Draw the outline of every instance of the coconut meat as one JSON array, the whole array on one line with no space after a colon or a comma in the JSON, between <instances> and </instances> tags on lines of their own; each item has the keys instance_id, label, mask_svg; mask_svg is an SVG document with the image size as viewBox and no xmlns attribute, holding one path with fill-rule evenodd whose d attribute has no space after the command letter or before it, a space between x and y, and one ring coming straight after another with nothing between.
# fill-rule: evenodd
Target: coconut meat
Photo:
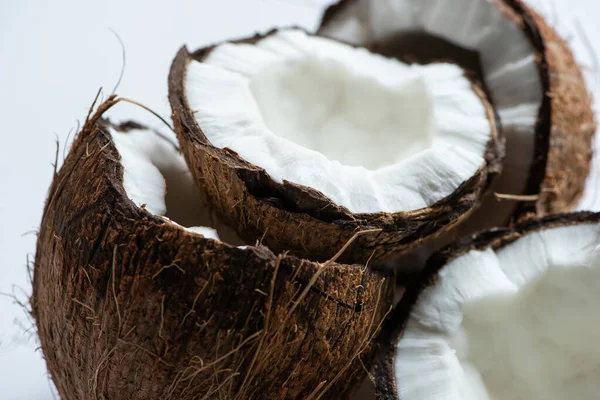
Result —
<instances>
[{"instance_id":1,"label":"coconut meat","mask_svg":"<svg viewBox=\"0 0 600 400\"><path fill-rule=\"evenodd\" d=\"M174 144L163 136L150 129L130 129L123 131L111 126L108 128L120 157L120 162L123 167L123 187L128 197L139 207L143 207L147 211L189 231L216 240L222 240L232 245L244 244L234 231L225 225L209 210L206 200L196 186L183 157Z\"/></svg>"},{"instance_id":2,"label":"coconut meat","mask_svg":"<svg viewBox=\"0 0 600 400\"><path fill-rule=\"evenodd\" d=\"M525 191L534 154L535 144L535 128L544 91L538 65L536 61L537 52L522 26L514 21L519 18L500 1L490 0L356 0L347 2L320 30L320 34L357 45L385 47L385 42L393 47L395 41L402 40L402 36L413 33L427 34L479 54L483 77L499 116L506 142L506 156L503 173L494 183L493 191L508 194L521 194ZM496 208L494 215L490 216L496 224L504 223L513 211L514 203L505 202Z\"/></svg>"},{"instance_id":3,"label":"coconut meat","mask_svg":"<svg viewBox=\"0 0 600 400\"><path fill-rule=\"evenodd\" d=\"M232 149L249 162L263 168L277 182L287 181L319 190L335 203L355 213L396 212L414 210L429 206L449 195L484 165L484 154L493 131L486 109L463 70L453 64L410 65L327 39L311 36L299 30L281 30L253 43L224 43L213 48L202 62L191 60L188 66L185 84L188 105L192 109L201 130L215 147Z\"/></svg>"},{"instance_id":4,"label":"coconut meat","mask_svg":"<svg viewBox=\"0 0 600 400\"><path fill-rule=\"evenodd\" d=\"M488 400L540 399L553 400L596 398L600 390L600 349L597 345L600 334L600 315L597 308L600 303L600 229L596 223L556 228L529 234L498 250L471 251L451 261L440 272L436 283L423 291L412 311L403 336L397 344L395 358L395 375L398 394L401 399Z\"/></svg>"}]
</instances>

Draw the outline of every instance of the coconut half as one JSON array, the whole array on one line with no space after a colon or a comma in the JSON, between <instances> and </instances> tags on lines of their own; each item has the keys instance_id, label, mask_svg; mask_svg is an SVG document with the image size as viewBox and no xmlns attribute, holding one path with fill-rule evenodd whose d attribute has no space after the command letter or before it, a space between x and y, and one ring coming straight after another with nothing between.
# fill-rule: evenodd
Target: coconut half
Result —
<instances>
[{"instance_id":1,"label":"coconut half","mask_svg":"<svg viewBox=\"0 0 600 400\"><path fill-rule=\"evenodd\" d=\"M533 219L509 229L500 229L481 234L465 245L449 249L433 256L425 270L408 289L389 322L390 334L377 366L376 378L379 398L411 400L419 399L478 400L541 399L554 400L595 398L599 390L598 371L600 367L600 352L596 346L600 324L598 314L600 271L600 214L578 213L550 216L539 220Z\"/></svg>"},{"instance_id":2,"label":"coconut half","mask_svg":"<svg viewBox=\"0 0 600 400\"><path fill-rule=\"evenodd\" d=\"M244 245L208 211L181 156L173 145L137 123L114 126L99 116L114 103L112 97L84 126L51 186L38 239L33 287L32 307L46 363L62 399L144 399L344 398L355 383L363 379L377 347L374 337L391 304L392 281L363 267L328 263L319 264L284 255L276 256L264 246Z\"/></svg>"},{"instance_id":3,"label":"coconut half","mask_svg":"<svg viewBox=\"0 0 600 400\"><path fill-rule=\"evenodd\" d=\"M217 212L248 241L260 240L276 252L283 251L317 260L328 260L358 231L375 230L357 239L343 255L344 259L360 262L385 259L397 250L416 246L421 240L448 228L472 209L484 188L498 171L503 148L496 129L495 116L481 89L472 83L461 68L453 64L410 65L327 39L311 36L300 30L288 29L240 41L223 43L190 54L184 47L174 60L169 79L170 97L176 129L186 159L197 181L205 187Z\"/></svg>"},{"instance_id":4,"label":"coconut half","mask_svg":"<svg viewBox=\"0 0 600 400\"><path fill-rule=\"evenodd\" d=\"M502 174L495 181L490 194L478 214L470 220L474 230L502 225L533 212L540 216L572 210L581 195L589 169L592 152L591 140L595 131L595 123L591 103L580 69L566 43L540 16L518 0L342 0L326 11L318 34L369 48L387 55L425 60L447 59L480 73L499 116L506 142L506 157ZM496 193L507 196L493 197Z\"/></svg>"}]
</instances>

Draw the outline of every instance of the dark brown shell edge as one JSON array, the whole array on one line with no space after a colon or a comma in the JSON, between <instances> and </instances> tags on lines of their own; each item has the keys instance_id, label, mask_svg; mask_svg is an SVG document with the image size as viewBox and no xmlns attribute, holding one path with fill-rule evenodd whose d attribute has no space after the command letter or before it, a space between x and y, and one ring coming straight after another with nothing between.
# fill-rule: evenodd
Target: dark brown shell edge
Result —
<instances>
[{"instance_id":1,"label":"dark brown shell edge","mask_svg":"<svg viewBox=\"0 0 600 400\"><path fill-rule=\"evenodd\" d=\"M260 240L275 252L288 251L297 256L322 261L329 259L357 232L379 228L380 232L359 236L341 256L340 261L361 263L382 261L398 253L415 247L449 229L471 211L477 203L481 194L499 172L504 154L503 139L496 124L495 111L485 100L481 91L477 91L486 105L493 132L485 154L486 162L471 179L467 180L451 195L426 208L409 212L366 214L352 214L347 209L338 206L321 193L313 189L286 181L282 184L275 183L263 169L245 161L233 151L212 146L198 125L187 103L184 83L188 63L193 59L202 60L214 46L210 46L190 54L185 47L180 50L173 62L169 77L169 97L173 113L174 124L180 141L182 150L197 182L205 188L216 210L224 220L248 241ZM259 35L242 41L247 43L255 42L265 35Z\"/></svg>"},{"instance_id":2,"label":"dark brown shell edge","mask_svg":"<svg viewBox=\"0 0 600 400\"><path fill-rule=\"evenodd\" d=\"M530 168L526 188L522 195L538 195L537 202L520 202L510 220L514 221L532 216L542 216L555 213L562 213L570 211L583 194L586 178L589 173L592 154L592 146L591 142L596 130L596 123L592 107L592 99L587 89L579 66L576 62L568 45L544 19L521 0L495 0L499 7L508 7L505 11L527 34L538 52L537 59L544 90L544 94L535 131L535 146L533 162ZM356 0L341 0L327 8L322 17L318 32L346 7Z\"/></svg>"},{"instance_id":3,"label":"dark brown shell edge","mask_svg":"<svg viewBox=\"0 0 600 400\"><path fill-rule=\"evenodd\" d=\"M399 400L394 369L395 346L402 337L406 323L409 319L412 309L425 289L436 284L439 271L452 260L472 250L483 250L487 248L499 249L530 233L557 227L591 223L600 223L600 213L584 212L559 214L544 217L539 219L533 218L526 220L510 228L497 228L478 234L472 238L447 247L431 256L424 269L415 278L407 288L401 300L385 320L381 336L382 348L373 371L378 400Z\"/></svg>"},{"instance_id":4,"label":"dark brown shell edge","mask_svg":"<svg viewBox=\"0 0 600 400\"><path fill-rule=\"evenodd\" d=\"M589 171L593 152L592 140L596 130L596 123L592 105L592 98L588 91L580 68L566 42L553 28L548 25L543 17L519 0L504 0L518 13L522 15L526 30L539 51L540 65L543 75L545 93L537 129L536 159L531 171L527 194L540 194L536 204L524 203L518 211L520 216L534 211L539 216L570 211L582 196Z\"/></svg>"},{"instance_id":5,"label":"dark brown shell edge","mask_svg":"<svg viewBox=\"0 0 600 400\"><path fill-rule=\"evenodd\" d=\"M51 185L38 238L31 304L47 366L62 399L145 399L250 398L299 399L312 395L344 399L366 373L362 364L369 365L379 345L373 339L391 305L393 280L359 266L349 266L332 263L318 264L285 255L276 256L264 246L239 248L190 233L138 207L128 199L122 185L123 172L118 153L99 113L85 124Z\"/></svg>"}]
</instances>

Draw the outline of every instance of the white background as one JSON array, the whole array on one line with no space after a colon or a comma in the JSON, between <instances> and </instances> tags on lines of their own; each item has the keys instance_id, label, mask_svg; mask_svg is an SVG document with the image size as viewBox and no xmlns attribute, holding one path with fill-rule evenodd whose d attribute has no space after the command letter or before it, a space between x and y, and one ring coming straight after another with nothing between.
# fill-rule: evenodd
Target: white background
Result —
<instances>
[{"instance_id":1,"label":"white background","mask_svg":"<svg viewBox=\"0 0 600 400\"><path fill-rule=\"evenodd\" d=\"M171 60L180 46L185 43L192 49L220 40L248 35L277 26L298 25L313 30L317 25L325 0L203 0L189 1L111 0L97 1L67 0L60 1L0 0L0 293L14 293L26 303L30 288L27 276L26 256L35 252L35 231L41 219L42 208L52 175L56 139L64 148L69 132L75 129L78 120L83 120L98 88L104 87L105 93L110 93L118 78L121 67L122 49L110 29L118 33L125 45L127 62L124 77L117 94L140 101L169 119L170 113L167 98L167 76ZM45 400L53 398L44 363L26 314L8 297L0 296L0 398L4 400ZM591 57L573 26L576 18L596 47L595 52L600 54L600 27L596 19L600 12L600 1L592 0L540 0L534 2L565 35L569 36L582 64L592 66ZM162 129L155 118L131 105L121 103L109 115L117 120L131 118ZM588 193L582 208L596 208L593 202L595 188ZM587 71L591 90L596 91L595 72L590 67ZM597 181L600 177L596 170L593 175Z\"/></svg>"}]
</instances>

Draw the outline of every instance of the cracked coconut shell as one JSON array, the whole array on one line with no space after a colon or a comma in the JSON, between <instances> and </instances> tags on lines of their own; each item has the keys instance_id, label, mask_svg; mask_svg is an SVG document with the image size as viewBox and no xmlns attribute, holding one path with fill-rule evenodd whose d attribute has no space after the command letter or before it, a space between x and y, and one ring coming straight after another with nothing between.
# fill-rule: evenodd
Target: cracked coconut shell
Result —
<instances>
[{"instance_id":1,"label":"cracked coconut shell","mask_svg":"<svg viewBox=\"0 0 600 400\"><path fill-rule=\"evenodd\" d=\"M523 269L528 269L531 265L507 265L513 274L510 280L505 276L506 283L499 284L500 280L497 275L490 275L495 264L482 262L481 253L488 251L514 251L514 245L520 240L527 239L529 235L536 233L544 234L557 228L582 227L590 226L591 228L579 237L573 238L572 233L564 233L559 237L568 241L569 237L579 246L586 249L582 252L597 253L594 233L589 235L590 231L598 233L597 226L600 222L600 213L584 212L576 212L529 219L509 228L499 228L480 233L471 239L465 239L434 254L428 261L424 270L419 273L407 288L402 299L385 321L382 342L383 347L373 371L378 399L390 400L407 399L399 394L399 387L410 387L410 382L398 383L396 369L403 362L396 359L398 355L397 345L403 338L408 333L407 340L415 344L417 340L422 340L414 347L422 346L419 353L416 349L413 354L425 364L432 366L441 366L450 368L453 364L447 360L443 362L436 359L436 349L442 348L431 343L428 352L422 350L428 347L426 343L429 335L447 338L448 342L455 340L448 346L465 347L466 345L456 338L455 316L450 317L440 309L436 309L433 303L427 303L428 307L418 305L422 297L426 299L437 296L438 300L437 305L443 308L440 302L440 292L436 293L431 290L435 287L444 287L447 292L448 298L444 299L443 303L460 309L465 312L467 300L474 301L484 298L484 290L468 289L464 287L456 288L450 282L458 279L459 275L453 276L449 270L461 268L451 264L456 260L474 253L480 253L473 256L471 273L478 271L482 272L474 280L492 276L497 279L487 278L492 282L500 286L508 284L518 288L521 292L531 293L534 289L525 285L530 284L539 284L542 279L533 272L523 273ZM537 271L540 267L538 263L547 263L556 271L567 271L571 268L565 264L555 260L556 264L552 262L548 254L540 255L532 253L530 260L525 253L516 259L521 262L537 260L532 268ZM413 332L406 332L411 329L409 322L413 312L418 314L415 318L423 326L429 326L432 319L437 320L440 326L448 325L453 327L454 333L439 330L439 327L421 328L424 332L420 337ZM556 244L546 243L540 236L531 241L540 246L547 246L556 252L567 251L561 258L572 260L574 256L570 255L568 251L576 251L581 258L581 249L568 248L563 240ZM546 291L547 295L564 302L566 294L558 290L561 281L557 281ZM491 291L492 298L495 293L503 304L506 304L506 296L512 292L495 288L495 292ZM547 310L550 314L546 320L554 320L561 311L551 304L547 304ZM577 363L577 358L569 358L559 350L555 350L559 355L560 363ZM487 315L493 303L482 303L481 314ZM545 336L539 342L550 341L552 350L559 344L554 342L551 336ZM576 269L591 270L592 266L578 261ZM487 337L492 336L490 330L495 326L499 328L499 322L487 328L482 335ZM416 390L412 387L414 395L409 398L415 398L428 390ZM458 350L448 348L448 353L462 361L457 354ZM531 368L532 364L541 367L533 359L527 368L535 374L536 368ZM572 316L578 313L563 307L563 313ZM461 371L454 378L463 379L466 375L473 376ZM574 297L581 300L583 295L575 289ZM519 349L503 350L507 353L518 354ZM435 385L436 383L420 382L421 387ZM515 368L508 362L502 365L502 368ZM539 347L531 347L532 352L538 351L546 345ZM569 379L564 376L555 376L549 379ZM595 283L594 279L584 279L583 282ZM531 336L529 344L536 340L537 336ZM462 340L469 341L467 334L463 334ZM433 318L422 314L427 311L432 314ZM590 368L583 367L580 372L590 371ZM466 277L469 272L463 271L460 276ZM541 312L538 306L532 313ZM463 350L460 354L464 357L467 352ZM412 365L409 371L419 367ZM574 289L565 282L565 287ZM483 380L490 377L483 376L479 378ZM448 382L457 383L449 378ZM542 277L547 271L540 273ZM497 321L492 317L489 321ZM515 261L514 255L510 260ZM471 361L467 356L466 362ZM549 326L542 325L543 329ZM595 376L592 370L591 377ZM518 339L512 338L510 342ZM490 362L495 362L493 357ZM535 259L536 255L541 259ZM575 329L581 326L575 325ZM524 348L530 348L526 344ZM490 349L490 354L494 349Z\"/></svg>"},{"instance_id":2,"label":"cracked coconut shell","mask_svg":"<svg viewBox=\"0 0 600 400\"><path fill-rule=\"evenodd\" d=\"M543 88L543 94L535 127L534 152L528 174L526 189L521 193L509 193L519 195L534 196L535 200L522 202L515 207L510 220L513 221L533 216L541 216L570 211L581 197L590 168L592 153L591 142L596 129L591 97L587 89L581 71L567 43L548 23L543 17L521 0L497 0L487 3L491 7L496 7L525 33L536 51L535 58ZM428 61L443 58L474 69L478 75L477 56L457 47L448 51L448 45L436 47L440 43L429 36L429 40L420 38L426 46L425 57ZM336 18L344 19L343 13L361 0L342 0L326 9L319 30L320 35L330 28ZM384 42L360 43L376 51L387 46ZM410 57L410 54L393 54L398 57ZM435 57L437 49L444 53ZM409 48L418 49L417 43ZM507 152L512 151L507 144Z\"/></svg>"},{"instance_id":3,"label":"cracked coconut shell","mask_svg":"<svg viewBox=\"0 0 600 400\"><path fill-rule=\"evenodd\" d=\"M391 305L392 281L358 266L343 265L331 262L320 264L284 255L277 256L264 246L235 247L191 232L136 205L127 196L123 186L123 167L108 128L126 131L132 124L114 127L100 115L116 102L111 97L85 124L51 186L39 232L31 303L47 367L62 399L196 399L201 398L262 399L345 398L355 383L363 379L377 347L373 339Z\"/></svg>"},{"instance_id":4,"label":"cracked coconut shell","mask_svg":"<svg viewBox=\"0 0 600 400\"><path fill-rule=\"evenodd\" d=\"M473 209L485 189L500 171L503 154L503 142L496 127L496 117L482 90L472 84L474 91L483 104L490 131L482 164L475 174L465 181L451 194L425 208L404 212L352 213L347 208L337 205L320 191L285 180L277 182L262 168L247 161L232 149L213 146L199 125L187 100L186 77L190 63L205 60L217 46L212 46L190 53L184 46L173 61L169 77L169 97L173 113L173 120L183 154L198 184L205 189L217 213L248 242L260 241L276 252L288 251L296 256L321 261L329 259L356 234L362 232L342 254L340 260L361 263L382 261L393 257L397 252L420 246L425 241L452 227ZM253 44L278 32L274 31L264 36L258 36L233 43Z\"/></svg>"}]
</instances>

